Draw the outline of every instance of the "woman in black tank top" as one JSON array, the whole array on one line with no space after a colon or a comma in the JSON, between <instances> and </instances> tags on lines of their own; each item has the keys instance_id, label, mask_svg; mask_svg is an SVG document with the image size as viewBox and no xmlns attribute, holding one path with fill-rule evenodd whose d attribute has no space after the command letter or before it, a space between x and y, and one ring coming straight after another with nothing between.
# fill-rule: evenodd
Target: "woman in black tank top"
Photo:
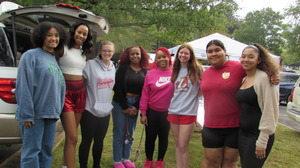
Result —
<instances>
[{"instance_id":1,"label":"woman in black tank top","mask_svg":"<svg viewBox=\"0 0 300 168\"><path fill-rule=\"evenodd\" d=\"M147 72L145 68L148 67L148 60L149 58L146 52L142 47L138 46L135 46L128 48L121 54L120 58L119 67L116 73L116 77L115 81L113 103L114 108L112 112L113 120L113 152L114 168L121 168L126 167L135 168L135 166L129 159L132 146L133 142L133 133L135 129L138 115L139 105L139 101L141 94L145 76Z\"/></svg>"},{"instance_id":2,"label":"woman in black tank top","mask_svg":"<svg viewBox=\"0 0 300 168\"><path fill-rule=\"evenodd\" d=\"M246 46L243 52L240 61L247 74L241 86L236 95L237 99L241 105L242 109L240 120L240 126L238 139L239 145L239 150L242 168L262 168L270 152L274 142L274 135L278 119L278 89L269 82L271 77L279 74L278 69L265 48L257 44Z\"/></svg>"}]
</instances>

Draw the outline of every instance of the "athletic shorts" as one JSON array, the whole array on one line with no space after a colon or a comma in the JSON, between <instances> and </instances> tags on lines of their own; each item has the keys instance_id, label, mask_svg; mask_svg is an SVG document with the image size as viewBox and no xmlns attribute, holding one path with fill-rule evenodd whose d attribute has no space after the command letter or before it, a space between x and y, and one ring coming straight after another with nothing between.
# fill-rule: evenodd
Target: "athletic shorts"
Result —
<instances>
[{"instance_id":1,"label":"athletic shorts","mask_svg":"<svg viewBox=\"0 0 300 168\"><path fill-rule=\"evenodd\" d=\"M167 120L171 123L181 125L187 125L191 124L195 122L197 118L197 116L191 116L181 115L169 114L167 118Z\"/></svg>"},{"instance_id":2,"label":"athletic shorts","mask_svg":"<svg viewBox=\"0 0 300 168\"><path fill-rule=\"evenodd\" d=\"M209 128L204 126L202 132L202 145L206 148L217 148L228 147L238 149L238 135L239 129L238 127L228 128Z\"/></svg>"},{"instance_id":3,"label":"athletic shorts","mask_svg":"<svg viewBox=\"0 0 300 168\"><path fill-rule=\"evenodd\" d=\"M72 112L81 113L85 111L86 99L86 90L84 87L84 82L83 80L75 81L66 80L66 91L64 107L63 108L63 112Z\"/></svg>"}]
</instances>

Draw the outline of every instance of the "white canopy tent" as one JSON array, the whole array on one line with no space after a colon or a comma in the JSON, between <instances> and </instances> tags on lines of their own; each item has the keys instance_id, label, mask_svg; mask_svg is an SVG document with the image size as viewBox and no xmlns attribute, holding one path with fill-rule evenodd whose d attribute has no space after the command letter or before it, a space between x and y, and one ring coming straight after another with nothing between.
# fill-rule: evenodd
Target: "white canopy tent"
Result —
<instances>
[{"instance_id":1,"label":"white canopy tent","mask_svg":"<svg viewBox=\"0 0 300 168\"><path fill-rule=\"evenodd\" d=\"M206 46L211 40L215 40L216 39L222 41L224 44L228 55L230 60L234 60L239 61L242 51L242 50L248 45L230 38L224 35L218 33L214 33L214 34L209 35L198 39L193 41L188 42L188 44L192 45L193 48L197 59L207 60L206 53ZM180 45L179 45L172 48L169 48L170 53L175 55ZM278 56L271 54L271 55L276 61L279 65L281 58Z\"/></svg>"}]
</instances>

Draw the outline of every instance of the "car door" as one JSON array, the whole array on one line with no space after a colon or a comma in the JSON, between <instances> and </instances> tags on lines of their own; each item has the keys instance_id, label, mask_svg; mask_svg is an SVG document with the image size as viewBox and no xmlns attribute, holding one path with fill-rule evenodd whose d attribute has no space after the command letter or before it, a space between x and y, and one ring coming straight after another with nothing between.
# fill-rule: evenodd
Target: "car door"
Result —
<instances>
[{"instance_id":1,"label":"car door","mask_svg":"<svg viewBox=\"0 0 300 168\"><path fill-rule=\"evenodd\" d=\"M293 95L293 100L294 104L293 105L295 109L296 112L297 110L299 117L300 115L300 77L296 83L295 83Z\"/></svg>"},{"instance_id":2,"label":"car door","mask_svg":"<svg viewBox=\"0 0 300 168\"><path fill-rule=\"evenodd\" d=\"M16 73L17 69L14 65L14 59L8 39L4 30L5 26L0 22L0 144L5 143L17 143L21 141L18 124L15 119L16 103L14 95L15 84L16 80Z\"/></svg>"}]
</instances>

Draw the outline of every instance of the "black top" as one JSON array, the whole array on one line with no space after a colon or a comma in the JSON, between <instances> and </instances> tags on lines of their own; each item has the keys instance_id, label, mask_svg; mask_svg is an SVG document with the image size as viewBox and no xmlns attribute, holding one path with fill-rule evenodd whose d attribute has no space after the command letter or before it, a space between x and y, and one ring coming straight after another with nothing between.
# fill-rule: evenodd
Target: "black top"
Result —
<instances>
[{"instance_id":1,"label":"black top","mask_svg":"<svg viewBox=\"0 0 300 168\"><path fill-rule=\"evenodd\" d=\"M144 82L145 75L143 71L144 70L136 71L131 68L129 68L127 72L128 75L127 76L126 84L127 88L127 93L131 93L139 95L141 95L142 90Z\"/></svg>"},{"instance_id":2,"label":"black top","mask_svg":"<svg viewBox=\"0 0 300 168\"><path fill-rule=\"evenodd\" d=\"M126 97L126 93L131 93L141 95L142 89L144 83L144 79L147 72L147 70L143 69L139 71L135 71L131 69L129 65L121 65L118 69L116 73L114 89L114 95L113 100L121 104L122 109L124 110L128 108ZM139 107L139 101L134 104L134 106L138 109Z\"/></svg>"},{"instance_id":3,"label":"black top","mask_svg":"<svg viewBox=\"0 0 300 168\"><path fill-rule=\"evenodd\" d=\"M244 131L246 131L253 134L257 134L258 135L260 131L259 130L259 125L262 113L258 103L257 97L257 93L256 95L253 85L252 87L245 89L239 89L236 94L237 101L241 104L242 112L241 110L240 121L240 128Z\"/></svg>"}]
</instances>

